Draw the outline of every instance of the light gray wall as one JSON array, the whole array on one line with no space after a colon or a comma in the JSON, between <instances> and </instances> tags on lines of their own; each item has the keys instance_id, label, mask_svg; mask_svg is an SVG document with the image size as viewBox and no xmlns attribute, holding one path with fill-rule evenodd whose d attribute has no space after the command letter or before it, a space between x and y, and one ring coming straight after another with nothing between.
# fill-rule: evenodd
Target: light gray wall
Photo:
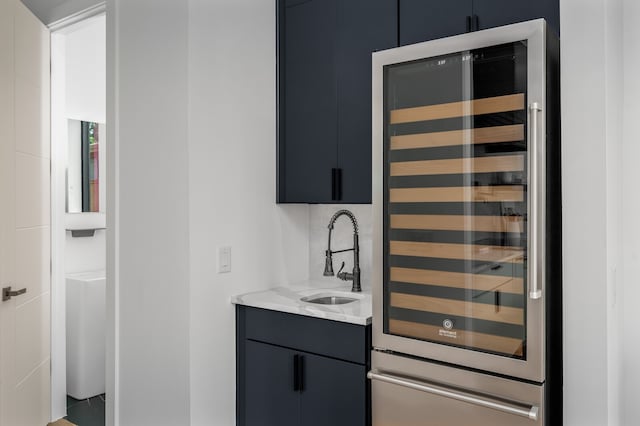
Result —
<instances>
[{"instance_id":1,"label":"light gray wall","mask_svg":"<svg viewBox=\"0 0 640 426\"><path fill-rule=\"evenodd\" d=\"M606 225L606 124L604 118L606 114L605 35L604 17L607 7L607 0L561 0L562 126L563 246L564 282L564 404L565 424L569 426L606 425L608 420L607 308L606 273L607 246Z\"/></svg>"},{"instance_id":2,"label":"light gray wall","mask_svg":"<svg viewBox=\"0 0 640 426\"><path fill-rule=\"evenodd\" d=\"M190 2L111 0L107 4L110 69L108 75L110 102L117 108L108 117L115 139L111 154L116 157L118 178L110 183L115 189L109 201L109 247L116 255L108 260L112 296L119 302L119 312L113 308L117 325L111 337L113 354L108 362L119 365L119 375L111 386L119 391L117 400L120 425L231 425L235 419L235 317L229 296L307 279L308 269L308 205L275 205L275 4L259 0L210 1L196 0ZM232 273L218 274L216 270L217 246L232 246Z\"/></svg>"},{"instance_id":3,"label":"light gray wall","mask_svg":"<svg viewBox=\"0 0 640 426\"><path fill-rule=\"evenodd\" d=\"M618 279L621 262L620 254L621 236L620 219L622 210L620 186L621 154L622 50L622 2L618 0L561 0L562 61L563 227L564 301L564 415L567 426L628 425L620 420L620 406L628 402L631 394L621 394L621 375L626 373L620 368L621 346L620 342L621 318L620 289Z\"/></svg>"},{"instance_id":4,"label":"light gray wall","mask_svg":"<svg viewBox=\"0 0 640 426\"><path fill-rule=\"evenodd\" d=\"M640 56L640 3L636 0L624 0L623 19L624 44L622 49L624 61L623 130L622 163L622 219L621 223L622 233L622 289L619 293L617 299L623 306L624 313L620 330L622 344L622 360L620 368L622 375L622 384L621 399L623 404L621 425L640 425L640 415L637 398L640 379L640 251L640 193L639 189L640 179L640 141L638 127L638 117L640 117Z\"/></svg>"},{"instance_id":5,"label":"light gray wall","mask_svg":"<svg viewBox=\"0 0 640 426\"><path fill-rule=\"evenodd\" d=\"M627 396L622 391L621 382L624 372L621 367L622 355L622 323L623 305L619 295L621 291L620 280L623 259L621 255L622 233L621 219L622 215L622 183L621 178L622 170L623 116L622 112L624 72L623 67L623 0L608 0L605 16L605 42L606 108L605 122L606 128L606 180L607 184L606 211L607 257L606 261L607 323L608 409L608 425L638 424L621 422L621 408Z\"/></svg>"},{"instance_id":6,"label":"light gray wall","mask_svg":"<svg viewBox=\"0 0 640 426\"><path fill-rule=\"evenodd\" d=\"M191 299L191 425L235 425L235 317L230 295L279 286L306 279L308 272L308 205L275 205L275 80L275 3L270 0L189 0L189 200ZM216 248L223 245L232 246L232 273L223 274L216 273Z\"/></svg>"},{"instance_id":7,"label":"light gray wall","mask_svg":"<svg viewBox=\"0 0 640 426\"><path fill-rule=\"evenodd\" d=\"M72 30L61 36L65 45L63 52L55 52L62 57L58 60L65 60L64 71L66 75L64 85L66 94L64 100L64 118L104 123L106 119L106 102L105 98L106 80L106 65L105 60L106 48L105 15L90 19L79 28ZM93 237L87 238L73 238L69 232L65 234L65 272L70 273L100 270L104 270L106 261L106 235L104 231L97 231ZM102 212L106 211L104 193L106 186L103 181L101 186L100 201L100 208ZM102 154L99 162L101 173L106 167L106 159ZM101 154L107 141L102 140ZM71 161L67 157L67 164Z\"/></svg>"},{"instance_id":8,"label":"light gray wall","mask_svg":"<svg viewBox=\"0 0 640 426\"><path fill-rule=\"evenodd\" d=\"M189 201L188 148L188 3L174 0L111 0L108 5L108 48L116 50L108 53L108 107L107 123L115 125L110 152L116 163L115 197L108 200L109 226L117 225L108 238L109 251L115 250L115 259L107 259L113 276L108 276L108 285L116 284L117 315L116 362L120 362L116 385L119 392L119 418L121 426L154 425L190 425L189 349L190 345Z\"/></svg>"}]
</instances>

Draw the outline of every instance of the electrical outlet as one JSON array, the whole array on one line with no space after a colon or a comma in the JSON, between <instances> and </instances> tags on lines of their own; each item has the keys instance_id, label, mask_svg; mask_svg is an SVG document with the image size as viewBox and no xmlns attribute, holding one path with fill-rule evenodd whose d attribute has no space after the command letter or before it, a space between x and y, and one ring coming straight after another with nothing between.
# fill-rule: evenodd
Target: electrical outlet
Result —
<instances>
[{"instance_id":1,"label":"electrical outlet","mask_svg":"<svg viewBox=\"0 0 640 426\"><path fill-rule=\"evenodd\" d=\"M218 247L218 273L226 273L231 272L231 247L229 246Z\"/></svg>"}]
</instances>

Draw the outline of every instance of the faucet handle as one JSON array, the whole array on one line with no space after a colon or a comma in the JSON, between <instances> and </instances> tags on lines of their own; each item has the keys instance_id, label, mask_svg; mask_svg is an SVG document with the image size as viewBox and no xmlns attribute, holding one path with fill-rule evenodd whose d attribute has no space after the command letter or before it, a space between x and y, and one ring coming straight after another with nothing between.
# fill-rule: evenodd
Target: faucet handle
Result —
<instances>
[{"instance_id":1,"label":"faucet handle","mask_svg":"<svg viewBox=\"0 0 640 426\"><path fill-rule=\"evenodd\" d=\"M345 262L343 261L341 266L338 272L338 275L342 272L345 266Z\"/></svg>"}]
</instances>

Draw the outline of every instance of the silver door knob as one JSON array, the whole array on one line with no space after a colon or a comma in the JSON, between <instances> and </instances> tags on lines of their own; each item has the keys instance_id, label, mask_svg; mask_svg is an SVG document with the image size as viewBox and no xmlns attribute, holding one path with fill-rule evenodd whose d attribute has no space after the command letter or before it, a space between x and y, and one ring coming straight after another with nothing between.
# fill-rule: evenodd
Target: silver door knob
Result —
<instances>
[{"instance_id":1,"label":"silver door knob","mask_svg":"<svg viewBox=\"0 0 640 426\"><path fill-rule=\"evenodd\" d=\"M12 297L17 296L23 294L27 292L27 288L23 288L19 290L12 291L10 287L6 287L2 289L2 301L6 301L11 299Z\"/></svg>"}]
</instances>

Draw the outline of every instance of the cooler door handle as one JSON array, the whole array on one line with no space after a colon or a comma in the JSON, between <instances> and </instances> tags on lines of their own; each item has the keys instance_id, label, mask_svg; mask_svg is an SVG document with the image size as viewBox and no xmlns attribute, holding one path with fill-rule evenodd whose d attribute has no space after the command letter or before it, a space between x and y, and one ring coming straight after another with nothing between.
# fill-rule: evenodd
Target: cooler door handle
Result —
<instances>
[{"instance_id":1,"label":"cooler door handle","mask_svg":"<svg viewBox=\"0 0 640 426\"><path fill-rule=\"evenodd\" d=\"M434 385L407 379L402 377L370 371L366 376L370 379L405 387L412 389L456 400L484 407L527 418L535 421L538 419L539 407L532 405L527 405L515 403L511 404L493 398L489 396L480 396L477 394L469 393L456 389L452 389L442 385Z\"/></svg>"},{"instance_id":2,"label":"cooler door handle","mask_svg":"<svg viewBox=\"0 0 640 426\"><path fill-rule=\"evenodd\" d=\"M545 278L540 270L545 261L541 245L545 243L538 233L544 228L541 223L539 204L540 192L544 198L546 189L540 181L544 173L540 171L544 160L542 145L539 139L538 116L542 109L539 103L535 102L529 105L530 122L529 120L530 135L528 159L529 177L529 212L528 219L530 227L529 239L528 268L529 295L530 299L540 299L542 296L542 289L539 281Z\"/></svg>"}]
</instances>

